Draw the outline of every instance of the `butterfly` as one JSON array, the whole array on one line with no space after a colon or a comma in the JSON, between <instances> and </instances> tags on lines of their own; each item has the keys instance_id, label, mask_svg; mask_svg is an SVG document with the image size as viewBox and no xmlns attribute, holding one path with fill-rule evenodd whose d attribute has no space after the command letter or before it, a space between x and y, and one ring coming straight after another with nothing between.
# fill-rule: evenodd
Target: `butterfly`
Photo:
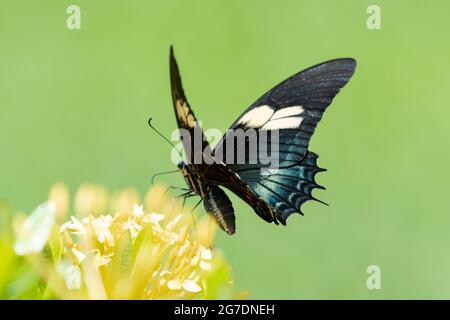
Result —
<instances>
[{"instance_id":1,"label":"butterfly","mask_svg":"<svg viewBox=\"0 0 450 320\"><path fill-rule=\"evenodd\" d=\"M277 85L262 96L240 115L214 149L211 148L188 102L183 89L179 69L171 46L170 51L170 76L173 105L179 130L184 133L181 138L186 160L177 164L188 186L190 195L199 195L203 201L205 211L212 217L222 230L231 235L236 229L234 209L230 200L221 187L228 189L252 207L256 214L267 222L286 225L287 218L294 213L301 213L301 205L309 200L321 201L313 197L312 192L315 188L326 189L315 182L317 172L326 171L317 165L318 155L308 149L310 140L325 111L341 88L349 81L355 71L356 61L350 58L336 59L321 63L297 73ZM274 167L261 156L259 150L248 148L252 136L263 133L270 134L276 132L277 140L276 149L278 165ZM251 131L251 135L246 135L238 144L227 144L236 138L235 131L242 132ZM241 161L236 161L236 154L244 149Z\"/></svg>"}]
</instances>

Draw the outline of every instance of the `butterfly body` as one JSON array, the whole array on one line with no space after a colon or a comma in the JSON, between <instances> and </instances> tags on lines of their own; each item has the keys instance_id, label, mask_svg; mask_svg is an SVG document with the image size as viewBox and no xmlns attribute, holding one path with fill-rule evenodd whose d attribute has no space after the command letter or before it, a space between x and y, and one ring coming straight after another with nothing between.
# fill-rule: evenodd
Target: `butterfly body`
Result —
<instances>
[{"instance_id":1,"label":"butterfly body","mask_svg":"<svg viewBox=\"0 0 450 320\"><path fill-rule=\"evenodd\" d=\"M203 197L205 193L204 190L204 184L200 178L200 177L191 165L188 165L183 162L178 163L178 167L185 180L185 181L189 188L189 190L193 192L202 197Z\"/></svg>"},{"instance_id":2,"label":"butterfly body","mask_svg":"<svg viewBox=\"0 0 450 320\"><path fill-rule=\"evenodd\" d=\"M177 165L190 190L202 198L205 210L225 232L232 235L235 231L235 215L231 201L221 187L226 188L251 206L257 215L267 222L285 225L289 216L294 213L301 213L301 205L309 200L321 201L312 196L312 190L325 188L315 182L315 174L325 170L317 166L318 155L309 150L309 142L326 109L334 97L353 75L356 65L355 60L348 58L328 61L312 67L293 75L270 90L249 107L233 124L216 147L212 150L203 133L187 100L182 87L180 73L171 47L170 56L170 70L173 105L187 161ZM252 149L251 146L266 136L270 136L269 142ZM270 158L274 153L276 158Z\"/></svg>"},{"instance_id":3,"label":"butterfly body","mask_svg":"<svg viewBox=\"0 0 450 320\"><path fill-rule=\"evenodd\" d=\"M227 195L215 184L211 183L198 173L194 166L181 162L178 167L184 178L187 185L188 185L190 192L193 192L202 198L205 210L216 222L224 231L231 235L235 232L235 219L234 210L231 202Z\"/></svg>"}]
</instances>

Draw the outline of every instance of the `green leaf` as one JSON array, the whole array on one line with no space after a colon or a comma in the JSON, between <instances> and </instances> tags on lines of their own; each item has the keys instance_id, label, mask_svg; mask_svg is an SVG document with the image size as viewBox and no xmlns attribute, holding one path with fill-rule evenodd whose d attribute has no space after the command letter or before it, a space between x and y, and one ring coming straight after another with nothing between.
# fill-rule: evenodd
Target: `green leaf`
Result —
<instances>
[{"instance_id":1,"label":"green leaf","mask_svg":"<svg viewBox=\"0 0 450 320\"><path fill-rule=\"evenodd\" d=\"M142 230L139 233L134 242L132 251L133 257L133 261L135 261L140 249L143 247L143 243L147 246L152 244L153 240L153 230L152 226L149 224L145 226L144 226Z\"/></svg>"},{"instance_id":2,"label":"green leaf","mask_svg":"<svg viewBox=\"0 0 450 320\"><path fill-rule=\"evenodd\" d=\"M239 296L235 289L234 285L230 280L232 279L231 272L231 268L226 262L223 256L220 252L216 252L214 257L211 262L213 267L212 270L205 275L206 283L206 290L204 298L208 300L214 300L218 299L220 300L237 299Z\"/></svg>"}]
</instances>

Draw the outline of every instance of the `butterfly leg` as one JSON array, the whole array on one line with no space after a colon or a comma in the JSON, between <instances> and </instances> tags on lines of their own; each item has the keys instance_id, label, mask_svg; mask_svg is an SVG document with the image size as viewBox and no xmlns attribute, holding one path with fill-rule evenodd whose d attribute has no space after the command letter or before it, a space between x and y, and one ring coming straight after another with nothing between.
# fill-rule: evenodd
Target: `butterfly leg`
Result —
<instances>
[{"instance_id":1,"label":"butterfly leg","mask_svg":"<svg viewBox=\"0 0 450 320\"><path fill-rule=\"evenodd\" d=\"M193 213L198 206L200 205L203 200L203 198L201 198L196 204L191 211L191 214L193 214Z\"/></svg>"},{"instance_id":2,"label":"butterfly leg","mask_svg":"<svg viewBox=\"0 0 450 320\"><path fill-rule=\"evenodd\" d=\"M201 198L192 209L190 212L194 226L194 227L197 231L197 227L194 214L195 209L202 203L203 199L204 198Z\"/></svg>"},{"instance_id":3,"label":"butterfly leg","mask_svg":"<svg viewBox=\"0 0 450 320\"><path fill-rule=\"evenodd\" d=\"M179 190L184 191L186 192L181 195L182 196L186 195L184 194L188 194L193 190L191 190L187 188L172 186L168 186L165 191L164 190L163 197L165 197L167 195L170 190Z\"/></svg>"},{"instance_id":4,"label":"butterfly leg","mask_svg":"<svg viewBox=\"0 0 450 320\"><path fill-rule=\"evenodd\" d=\"M183 197L185 199L196 195L194 191L190 190L188 191L176 196L176 198L180 198Z\"/></svg>"},{"instance_id":5,"label":"butterfly leg","mask_svg":"<svg viewBox=\"0 0 450 320\"><path fill-rule=\"evenodd\" d=\"M183 213L184 212L184 208L187 196L187 195L183 197L182 204L181 212Z\"/></svg>"},{"instance_id":6,"label":"butterfly leg","mask_svg":"<svg viewBox=\"0 0 450 320\"><path fill-rule=\"evenodd\" d=\"M168 189L173 190L189 191L191 190L191 189L183 187L171 186L169 186Z\"/></svg>"}]
</instances>

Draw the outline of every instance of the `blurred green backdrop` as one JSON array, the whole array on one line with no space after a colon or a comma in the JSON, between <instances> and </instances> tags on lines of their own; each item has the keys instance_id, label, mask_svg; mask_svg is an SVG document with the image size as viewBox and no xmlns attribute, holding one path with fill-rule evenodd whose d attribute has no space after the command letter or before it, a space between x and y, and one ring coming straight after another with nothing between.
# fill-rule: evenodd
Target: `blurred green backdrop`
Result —
<instances>
[{"instance_id":1,"label":"blurred green backdrop","mask_svg":"<svg viewBox=\"0 0 450 320\"><path fill-rule=\"evenodd\" d=\"M204 127L226 129L245 108L269 88L293 73L324 60L350 56L358 61L357 73L335 100L312 139L311 150L320 154L319 164L329 170L318 178L328 190L315 193L331 207L314 203L305 205L306 216L292 216L287 227L269 225L257 217L247 205L233 196L237 217L237 235L230 237L220 233L218 241L233 266L236 280L240 288L251 292L250 298L450 298L450 203L447 195L450 178L449 122L450 50L448 16L450 5L448 1L419 2L403 1L165 1L48 0L44 1L1 0L0 18L0 197L10 200L16 210L30 211L47 197L48 189L54 181L65 181L73 190L83 182L101 183L113 190L132 185L144 193L154 172L174 169L170 159L170 147L148 128L146 120L152 114L156 126L169 135L176 125L170 98L168 66L168 46L174 43L188 97ZM377 3L381 8L382 30L368 31L366 7ZM366 289L367 266L380 265L382 273L382 290ZM81 7L81 30L68 31L66 9L72 3ZM176 173L161 180L177 185L185 183Z\"/></svg>"}]
</instances>

